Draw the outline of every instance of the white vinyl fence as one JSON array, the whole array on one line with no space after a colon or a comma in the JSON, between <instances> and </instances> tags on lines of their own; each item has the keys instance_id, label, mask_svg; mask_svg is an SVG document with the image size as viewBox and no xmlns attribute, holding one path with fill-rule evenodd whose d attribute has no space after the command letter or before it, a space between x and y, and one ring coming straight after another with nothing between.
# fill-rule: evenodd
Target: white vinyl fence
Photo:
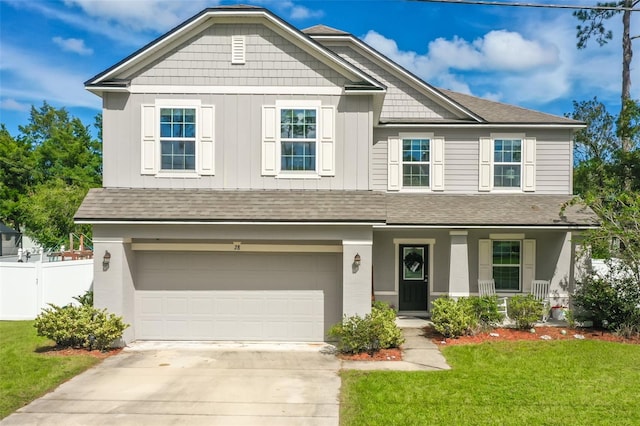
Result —
<instances>
[{"instance_id":1,"label":"white vinyl fence","mask_svg":"<svg viewBox=\"0 0 640 426\"><path fill-rule=\"evenodd\" d=\"M93 259L58 262L44 262L39 261L23 263L13 262L0 262L0 320L26 320L33 319L50 303L61 306L71 303L76 303L72 297L81 295L92 288L93 276Z\"/></svg>"}]
</instances>

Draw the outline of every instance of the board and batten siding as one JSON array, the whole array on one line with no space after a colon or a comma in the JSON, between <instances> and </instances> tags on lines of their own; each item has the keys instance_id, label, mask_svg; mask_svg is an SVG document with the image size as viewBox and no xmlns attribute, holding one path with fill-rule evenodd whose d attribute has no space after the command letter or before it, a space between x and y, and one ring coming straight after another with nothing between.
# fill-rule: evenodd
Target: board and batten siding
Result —
<instances>
[{"instance_id":1,"label":"board and batten siding","mask_svg":"<svg viewBox=\"0 0 640 426\"><path fill-rule=\"evenodd\" d=\"M445 193L478 193L479 165L479 140L480 134L470 130L449 130L437 128L425 128L424 132L444 137L444 169ZM571 194L571 153L572 145L570 132L562 130L555 132L547 129L546 131L527 132L527 137L536 137L536 194ZM374 142L372 151L371 180L371 189L376 190L387 190L388 153L387 153L388 137L405 132L420 133L416 128L406 129L377 129L374 133ZM482 135L488 136L490 131ZM509 133L501 130L500 133Z\"/></svg>"},{"instance_id":2,"label":"board and batten siding","mask_svg":"<svg viewBox=\"0 0 640 426\"><path fill-rule=\"evenodd\" d=\"M316 87L343 87L347 80L336 71L266 26L258 24L214 24L194 37L184 42L143 70L139 70L130 76L133 85L217 86L293 86ZM244 36L245 44L245 62L241 64L231 64L232 36Z\"/></svg>"},{"instance_id":3,"label":"board and batten siding","mask_svg":"<svg viewBox=\"0 0 640 426\"><path fill-rule=\"evenodd\" d=\"M103 183L105 187L156 188L254 189L369 190L370 149L372 144L372 129L371 98L364 96L343 97L323 95L291 96L227 94L202 94L168 95L151 93L140 95L107 93L104 97L104 162ZM323 105L332 105L336 108L335 125L335 176L310 179L294 179L261 175L262 105L275 105L277 99L292 100L320 100ZM154 104L156 99L199 100L203 105L215 105L215 175L192 178L184 177L162 177L141 174L141 104Z\"/></svg>"}]
</instances>

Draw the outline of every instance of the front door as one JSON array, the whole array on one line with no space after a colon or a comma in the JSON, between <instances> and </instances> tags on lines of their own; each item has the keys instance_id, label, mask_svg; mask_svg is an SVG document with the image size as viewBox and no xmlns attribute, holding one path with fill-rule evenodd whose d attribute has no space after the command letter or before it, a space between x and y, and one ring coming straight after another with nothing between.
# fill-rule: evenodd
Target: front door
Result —
<instances>
[{"instance_id":1,"label":"front door","mask_svg":"<svg viewBox=\"0 0 640 426\"><path fill-rule=\"evenodd\" d=\"M428 252L429 245L399 245L399 260L399 311L426 311L427 307L428 271L429 271L428 262L429 257Z\"/></svg>"}]
</instances>

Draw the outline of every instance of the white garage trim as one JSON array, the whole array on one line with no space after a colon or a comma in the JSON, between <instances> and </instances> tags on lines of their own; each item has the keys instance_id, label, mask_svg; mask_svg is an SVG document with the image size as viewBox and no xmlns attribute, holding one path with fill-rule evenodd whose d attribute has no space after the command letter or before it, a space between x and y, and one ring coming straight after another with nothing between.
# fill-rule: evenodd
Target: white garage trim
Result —
<instances>
[{"instance_id":1,"label":"white garage trim","mask_svg":"<svg viewBox=\"0 0 640 426\"><path fill-rule=\"evenodd\" d=\"M194 251L229 252L234 251L251 252L312 253L341 253L343 250L342 246L336 245L285 245L263 244L244 244L240 242L223 244L217 243L132 243L132 250L149 251Z\"/></svg>"}]
</instances>

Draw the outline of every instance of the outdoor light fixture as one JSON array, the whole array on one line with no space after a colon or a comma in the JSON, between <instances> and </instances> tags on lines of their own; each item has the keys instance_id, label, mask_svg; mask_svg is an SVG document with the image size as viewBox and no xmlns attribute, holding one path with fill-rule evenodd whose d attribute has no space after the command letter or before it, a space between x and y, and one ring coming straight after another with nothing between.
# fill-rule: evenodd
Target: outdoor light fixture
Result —
<instances>
[{"instance_id":1,"label":"outdoor light fixture","mask_svg":"<svg viewBox=\"0 0 640 426\"><path fill-rule=\"evenodd\" d=\"M356 267L360 266L361 262L361 258L359 254L357 253L354 258L354 262L353 263Z\"/></svg>"},{"instance_id":2,"label":"outdoor light fixture","mask_svg":"<svg viewBox=\"0 0 640 426\"><path fill-rule=\"evenodd\" d=\"M107 250L105 250L105 253L103 257L103 261L102 265L103 267L103 271L107 271L109 268L109 267L111 256L110 252Z\"/></svg>"}]
</instances>

